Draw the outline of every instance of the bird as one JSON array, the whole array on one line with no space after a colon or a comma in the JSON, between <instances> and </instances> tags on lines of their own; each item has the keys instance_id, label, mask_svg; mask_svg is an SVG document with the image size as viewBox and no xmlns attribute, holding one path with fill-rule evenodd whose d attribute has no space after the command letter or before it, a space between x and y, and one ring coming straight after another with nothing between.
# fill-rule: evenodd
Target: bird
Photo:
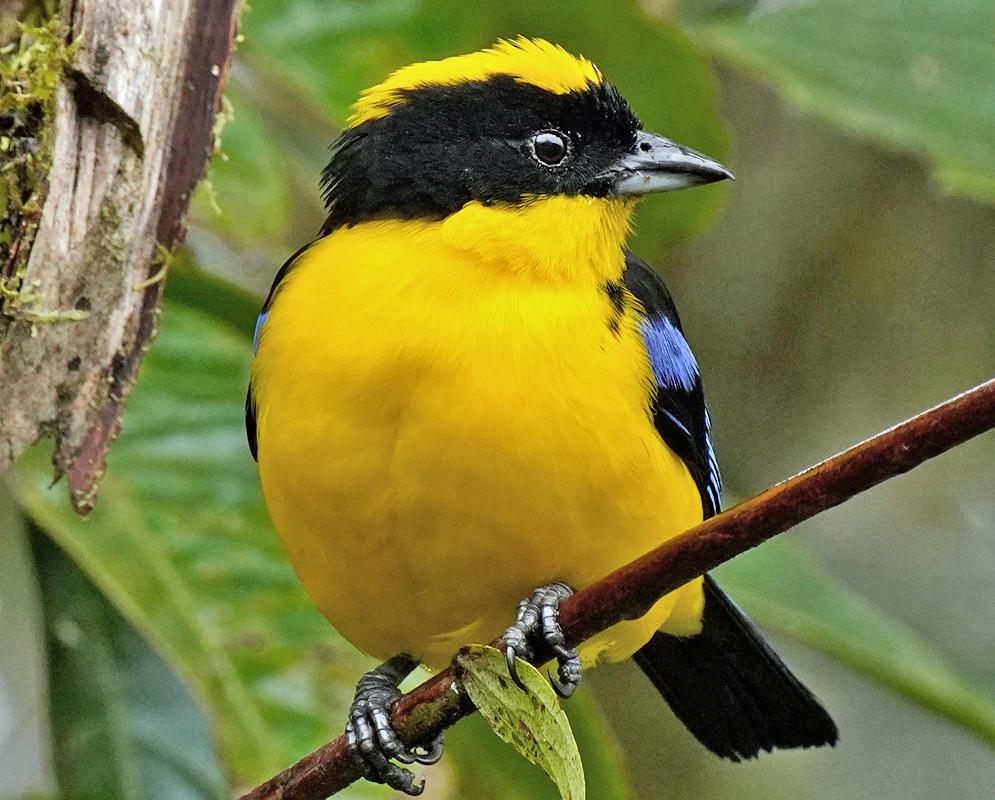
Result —
<instances>
[{"instance_id":1,"label":"bird","mask_svg":"<svg viewBox=\"0 0 995 800\"><path fill-rule=\"evenodd\" d=\"M565 647L555 614L561 600L720 511L721 483L698 366L667 287L648 265L625 248L635 204L645 194L694 187L734 177L721 163L645 129L631 107L593 63L545 40L519 37L477 52L409 65L361 94L321 176L327 217L318 235L280 268L257 322L246 411L248 437L273 525L310 597L346 641L385 663L360 679L345 731L365 777L415 795L423 788L401 764L433 763L442 755L441 739L410 750L400 743L387 720L400 683L417 665L442 669L460 647L505 635L510 667L541 637L557 652L556 691L568 697L586 666L633 657L694 737L719 756L738 761L773 749L834 745L839 734L832 718L708 574L661 598L643 618L619 623L573 650Z\"/></svg>"}]
</instances>

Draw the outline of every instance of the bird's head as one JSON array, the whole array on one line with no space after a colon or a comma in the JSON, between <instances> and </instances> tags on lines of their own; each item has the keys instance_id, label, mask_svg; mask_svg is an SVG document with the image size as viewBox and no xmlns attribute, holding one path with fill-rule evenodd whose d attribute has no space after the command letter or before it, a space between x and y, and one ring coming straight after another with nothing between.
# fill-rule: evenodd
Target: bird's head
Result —
<instances>
[{"instance_id":1,"label":"bird's head","mask_svg":"<svg viewBox=\"0 0 995 800\"><path fill-rule=\"evenodd\" d=\"M493 241L517 236L516 225L554 224L566 212L573 225L596 232L609 227L607 247L619 248L627 233L633 198L643 194L695 186L733 177L724 167L707 157L645 130L624 99L593 64L543 40L517 39L476 53L407 66L361 96L322 176L329 216L324 231L375 219L391 218L443 220L459 215L452 225L463 241ZM575 248L590 253L590 242L578 241Z\"/></svg>"}]
</instances>

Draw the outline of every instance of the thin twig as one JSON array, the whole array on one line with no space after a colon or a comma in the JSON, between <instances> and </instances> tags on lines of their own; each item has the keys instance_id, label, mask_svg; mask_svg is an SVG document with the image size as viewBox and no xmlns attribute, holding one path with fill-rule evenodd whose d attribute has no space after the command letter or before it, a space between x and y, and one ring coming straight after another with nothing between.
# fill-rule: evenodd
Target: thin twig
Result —
<instances>
[{"instance_id":1,"label":"thin twig","mask_svg":"<svg viewBox=\"0 0 995 800\"><path fill-rule=\"evenodd\" d=\"M892 477L899 475L969 439L995 428L995 380L991 380L839 454L710 519L567 599L561 607L560 621L570 645L576 645L617 622L642 616L660 597L735 556L800 523ZM361 777L341 736L243 797L242 800L323 800ZM436 675L402 698L392 709L392 724L408 746L428 741L474 709L469 700L457 691L457 677L451 668ZM539 653L536 660L542 664L551 654Z\"/></svg>"}]
</instances>

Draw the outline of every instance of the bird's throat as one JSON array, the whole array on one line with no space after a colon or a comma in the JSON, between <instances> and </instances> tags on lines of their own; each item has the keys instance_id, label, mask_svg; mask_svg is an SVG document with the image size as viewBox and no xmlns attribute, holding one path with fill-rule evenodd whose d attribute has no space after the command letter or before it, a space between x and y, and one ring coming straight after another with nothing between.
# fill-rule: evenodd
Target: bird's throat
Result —
<instances>
[{"instance_id":1,"label":"bird's throat","mask_svg":"<svg viewBox=\"0 0 995 800\"><path fill-rule=\"evenodd\" d=\"M448 244L474 253L476 257L494 264L497 269L510 269L540 280L564 280L599 284L618 279L624 267L622 249L629 232L634 201L628 199L557 195L545 197L531 197L518 204L484 204L473 200L443 222L441 235Z\"/></svg>"}]
</instances>

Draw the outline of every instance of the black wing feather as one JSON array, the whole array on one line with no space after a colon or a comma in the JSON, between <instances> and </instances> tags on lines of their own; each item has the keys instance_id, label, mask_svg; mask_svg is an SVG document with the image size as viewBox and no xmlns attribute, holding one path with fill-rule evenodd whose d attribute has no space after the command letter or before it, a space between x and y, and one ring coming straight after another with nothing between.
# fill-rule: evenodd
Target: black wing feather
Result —
<instances>
[{"instance_id":1,"label":"black wing feather","mask_svg":"<svg viewBox=\"0 0 995 800\"><path fill-rule=\"evenodd\" d=\"M721 480L709 433L709 419L700 377L689 348L685 352L692 362L684 367L684 371L693 373L693 380L657 382L653 408L655 426L667 445L684 460L696 482L702 497L704 516L709 517L718 512ZM663 325L675 332L686 349L680 318L672 297L662 281L644 261L626 251L626 269L622 279L628 289L642 304L648 326Z\"/></svg>"},{"instance_id":2,"label":"black wing feather","mask_svg":"<svg viewBox=\"0 0 995 800\"><path fill-rule=\"evenodd\" d=\"M839 731L816 697L796 678L742 612L726 596L710 576L704 576L705 605L701 633L685 638L659 632L633 657L676 714L700 742L718 755L737 761L777 748L794 748L836 744ZM706 519L720 511L720 476L709 432L710 423L698 370L684 339L677 310L664 284L646 264L627 252L624 283L645 309L644 338L648 343L653 326L671 339L671 348L647 346L657 379L653 408L654 423L663 440L685 461L698 486ZM683 359L683 364L658 363L665 358Z\"/></svg>"}]
</instances>

